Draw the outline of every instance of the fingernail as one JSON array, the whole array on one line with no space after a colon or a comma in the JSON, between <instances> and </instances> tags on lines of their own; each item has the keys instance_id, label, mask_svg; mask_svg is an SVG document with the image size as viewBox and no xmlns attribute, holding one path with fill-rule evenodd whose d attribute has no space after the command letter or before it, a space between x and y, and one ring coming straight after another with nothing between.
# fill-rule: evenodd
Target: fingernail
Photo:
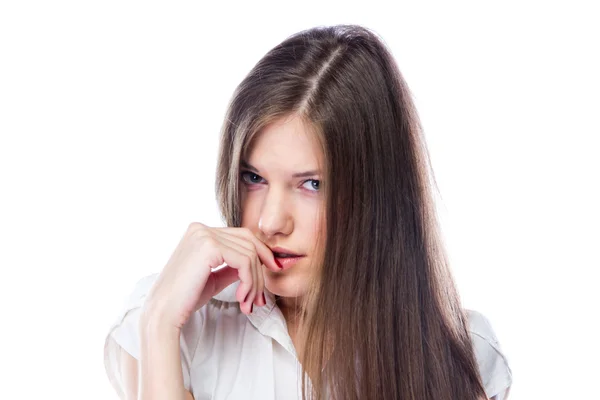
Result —
<instances>
[{"instance_id":1,"label":"fingernail","mask_svg":"<svg viewBox=\"0 0 600 400\"><path fill-rule=\"evenodd\" d=\"M251 304L251 308L250 313L254 312L253 311L253 304Z\"/></svg>"},{"instance_id":2,"label":"fingernail","mask_svg":"<svg viewBox=\"0 0 600 400\"><path fill-rule=\"evenodd\" d=\"M266 305L267 304L265 295L264 293L262 294L263 302L264 304L262 305Z\"/></svg>"},{"instance_id":3,"label":"fingernail","mask_svg":"<svg viewBox=\"0 0 600 400\"><path fill-rule=\"evenodd\" d=\"M281 269L283 269L283 267L280 262L276 259L274 259L277 266Z\"/></svg>"}]
</instances>

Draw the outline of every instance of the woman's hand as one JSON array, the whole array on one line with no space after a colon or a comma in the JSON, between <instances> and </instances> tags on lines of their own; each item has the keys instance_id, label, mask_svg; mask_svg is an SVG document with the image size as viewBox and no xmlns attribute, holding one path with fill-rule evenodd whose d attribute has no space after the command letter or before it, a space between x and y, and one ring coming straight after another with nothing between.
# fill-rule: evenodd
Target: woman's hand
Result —
<instances>
[{"instance_id":1,"label":"woman's hand","mask_svg":"<svg viewBox=\"0 0 600 400\"><path fill-rule=\"evenodd\" d=\"M144 318L152 318L161 324L181 329L192 314L225 288L237 280L241 281L236 292L236 300L240 302L242 313L252 313L253 304L260 306L265 305L263 272L262 265L274 271L281 271L270 249L246 228L212 228L195 222L190 224L185 234L151 289L144 305ZM226 266L214 272L210 271L224 263Z\"/></svg>"}]
</instances>

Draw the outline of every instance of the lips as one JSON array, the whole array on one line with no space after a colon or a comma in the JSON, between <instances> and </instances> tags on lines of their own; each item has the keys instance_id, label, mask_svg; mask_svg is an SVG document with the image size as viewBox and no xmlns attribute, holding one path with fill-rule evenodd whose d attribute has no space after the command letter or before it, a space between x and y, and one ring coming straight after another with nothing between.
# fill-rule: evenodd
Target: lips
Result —
<instances>
[{"instance_id":1,"label":"lips","mask_svg":"<svg viewBox=\"0 0 600 400\"><path fill-rule=\"evenodd\" d=\"M290 257L299 257L303 256L303 255L288 249L281 247L272 247L274 248L270 248L274 255L279 258Z\"/></svg>"},{"instance_id":2,"label":"lips","mask_svg":"<svg viewBox=\"0 0 600 400\"><path fill-rule=\"evenodd\" d=\"M275 261L279 267L283 270L287 269L291 267L297 263L297 262L303 258L303 256L297 256L295 257L275 257Z\"/></svg>"},{"instance_id":3,"label":"lips","mask_svg":"<svg viewBox=\"0 0 600 400\"><path fill-rule=\"evenodd\" d=\"M304 255L300 254L288 249L280 247L275 247L271 249L275 257L275 260L279 267L283 269L288 269L299 261Z\"/></svg>"}]
</instances>

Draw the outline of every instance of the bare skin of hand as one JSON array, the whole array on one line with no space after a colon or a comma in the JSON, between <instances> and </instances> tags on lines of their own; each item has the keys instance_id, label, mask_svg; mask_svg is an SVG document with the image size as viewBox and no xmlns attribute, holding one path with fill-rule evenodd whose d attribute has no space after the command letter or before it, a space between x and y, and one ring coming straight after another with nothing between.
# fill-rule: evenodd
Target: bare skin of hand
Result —
<instances>
[{"instance_id":1,"label":"bare skin of hand","mask_svg":"<svg viewBox=\"0 0 600 400\"><path fill-rule=\"evenodd\" d=\"M240 303L240 309L247 314L252 312L253 305L265 306L263 270L264 266L274 271L281 271L270 249L247 228L214 228L195 222L190 225L151 289L144 305L144 314L148 317L158 317L161 324L178 329L182 328L192 314L207 303L213 297L235 281L240 280L235 299ZM225 263L227 265L214 272L211 270Z\"/></svg>"}]
</instances>

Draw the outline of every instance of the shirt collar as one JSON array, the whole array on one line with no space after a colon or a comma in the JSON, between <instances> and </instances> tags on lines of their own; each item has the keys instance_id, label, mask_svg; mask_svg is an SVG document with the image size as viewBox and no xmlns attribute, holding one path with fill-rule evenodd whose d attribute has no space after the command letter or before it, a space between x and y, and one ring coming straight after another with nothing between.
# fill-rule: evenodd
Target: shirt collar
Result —
<instances>
[{"instance_id":1,"label":"shirt collar","mask_svg":"<svg viewBox=\"0 0 600 400\"><path fill-rule=\"evenodd\" d=\"M292 341L289 335L286 322L281 311L276 303L275 295L265 289L265 293L266 305L261 307L254 305L253 312L246 316L250 322L261 334L272 338L280 344L297 359L297 355ZM240 281L236 281L218 294L213 297L214 299L225 302L238 303L235 297L236 290L239 285Z\"/></svg>"}]
</instances>

